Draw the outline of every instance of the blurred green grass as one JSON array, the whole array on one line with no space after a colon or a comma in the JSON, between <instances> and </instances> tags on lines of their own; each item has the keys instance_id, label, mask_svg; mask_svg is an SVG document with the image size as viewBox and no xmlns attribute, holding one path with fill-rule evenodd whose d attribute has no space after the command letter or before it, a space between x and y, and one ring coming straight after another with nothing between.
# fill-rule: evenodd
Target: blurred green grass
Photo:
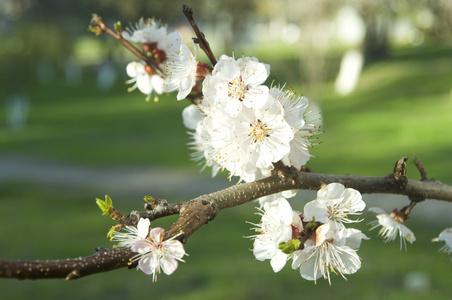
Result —
<instances>
[{"instance_id":1,"label":"blurred green grass","mask_svg":"<svg viewBox=\"0 0 452 300\"><path fill-rule=\"evenodd\" d=\"M340 174L351 173L378 176L391 172L393 167L392 163L404 156L409 157L412 165L414 153L424 162L428 175L450 183L452 179L447 161L452 153L452 141L451 137L452 119L450 114L452 110L452 62L450 50L431 54L405 54L367 67L363 73L357 90L349 96L339 98L327 90L321 102L325 133L320 138L322 144L314 148L313 152L318 158L309 163L316 171ZM412 178L419 178L417 173L413 167L407 175Z\"/></svg>"},{"instance_id":2,"label":"blurred green grass","mask_svg":"<svg viewBox=\"0 0 452 300\"><path fill-rule=\"evenodd\" d=\"M70 282L59 280L30 281L0 280L0 290L9 299L61 298L68 299L138 299L144 297L172 299L265 299L303 297L321 298L404 299L450 299L449 280L452 266L445 255L436 253L441 244L431 244L429 240L450 224L431 223L414 219L408 224L417 235L417 242L400 253L398 242L385 246L374 232L368 233L372 240L364 241L359 253L363 261L362 268L346 281L334 275L332 288L322 279L316 285L300 278L299 274L288 266L280 273L274 274L268 262L257 262L249 250L253 242L241 237L250 234L248 221L257 222L252 203L220 213L213 222L200 229L185 245L189 255L178 271L169 277L162 273L157 284L151 283L151 278L132 270L119 270ZM423 161L429 176L452 183L448 162L452 147L451 132L452 125L451 110L452 67L451 50L431 53L397 55L386 61L367 66L363 73L358 89L350 96L338 97L328 85L316 100L322 111L324 133L320 137L321 144L311 149L315 157L307 164L318 172L341 174L351 173L380 176L391 172L394 162L402 156L418 155ZM30 88L31 108L27 127L14 133L0 127L1 154L21 154L73 162L81 165L101 167L114 165L131 166L169 166L199 170L189 159L186 144L188 140L180 115L186 103L175 101L173 96L161 96L159 103L146 103L139 91L127 95L122 84L107 92L98 91L94 82L85 82L82 88L72 88L59 81L51 86L35 86ZM105 235L112 222L101 215L94 203L99 191L74 188L50 187L15 181L0 184L0 216L2 223L0 230L0 258L28 260L64 258L91 255L96 247L111 247ZM405 275L418 271L429 280L429 285L422 292L403 287ZM142 207L139 201L112 198L120 210L125 212ZM294 204L294 209L300 209L307 200L302 194ZM153 221L154 226L167 227L173 219ZM409 165L408 177L419 177L414 167ZM358 227L368 232L363 221ZM395 203L399 208L406 203ZM188 199L170 199L175 202Z\"/></svg>"},{"instance_id":3,"label":"blurred green grass","mask_svg":"<svg viewBox=\"0 0 452 300\"><path fill-rule=\"evenodd\" d=\"M190 164L185 144L189 140L182 122L181 113L185 103L174 101L170 95L162 95L158 103L146 103L143 95L138 92L127 94L125 84L117 84L112 90L105 92L97 89L96 82L92 80L83 83L83 88L69 87L61 80L50 86L34 86L29 91L30 99L30 112L26 129L19 131L9 131L4 126L0 130L3 141L2 153L30 155L72 161L82 164L99 166L118 165L129 165L133 166L155 164L175 166L185 166Z\"/></svg>"}]
</instances>

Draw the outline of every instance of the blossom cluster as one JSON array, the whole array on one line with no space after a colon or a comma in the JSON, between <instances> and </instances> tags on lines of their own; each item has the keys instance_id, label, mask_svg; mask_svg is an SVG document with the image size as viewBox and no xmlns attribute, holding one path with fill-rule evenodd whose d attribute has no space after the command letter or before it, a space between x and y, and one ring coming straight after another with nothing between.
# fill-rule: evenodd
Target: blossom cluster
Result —
<instances>
[{"instance_id":1,"label":"blossom cluster","mask_svg":"<svg viewBox=\"0 0 452 300\"><path fill-rule=\"evenodd\" d=\"M182 257L186 254L183 246L181 242L175 239L176 235L170 239L163 240L163 235L164 229L159 227L154 228L150 228L150 220L141 218L136 227L132 226L125 226L125 232L112 231L112 240L119 242L117 246L124 247L129 247L134 252L139 253L131 259L131 263L138 261L137 269L141 269L146 275L152 275L153 282L157 281L157 274L161 273L161 270L168 275L172 274L178 267L178 260L183 262Z\"/></svg>"},{"instance_id":2,"label":"blossom cluster","mask_svg":"<svg viewBox=\"0 0 452 300\"><path fill-rule=\"evenodd\" d=\"M282 197L271 202L266 202L260 210L263 220L258 224L253 224L258 234L251 236L254 240L253 252L257 260L263 261L269 259L274 272L280 271L288 261L292 259L292 269L299 269L301 276L305 279L315 281L322 277L331 284L330 271L343 276L355 273L361 266L361 260L356 253L363 239L369 239L360 230L353 228L348 228L343 224L359 222L348 218L349 215L358 215L364 210L365 204L359 192L350 188L345 188L342 184L332 183L321 188L317 194L317 199L309 202L304 207L303 213L293 211L287 200Z\"/></svg>"},{"instance_id":3,"label":"blossom cluster","mask_svg":"<svg viewBox=\"0 0 452 300\"><path fill-rule=\"evenodd\" d=\"M148 56L152 56L165 75L163 79L142 62L131 62L127 67L127 74L133 78L128 83L135 83L132 89L137 88L149 97L153 93L160 94L164 92L178 91L177 99L181 100L192 94L196 94L201 100L187 107L183 113L183 121L188 129L193 130L191 147L194 151L193 158L204 162L211 167L213 176L220 170L227 170L231 176L237 176L242 180L248 182L268 176L273 168L273 164L279 161L299 169L310 159L309 149L312 145L311 138L318 133L315 116L307 111L309 102L306 97L297 95L293 91L278 87L269 87L264 84L270 74L270 66L253 57L242 57L238 59L223 54L213 68L197 60L197 46L193 55L186 45L181 43L181 36L176 32L167 33L167 27L152 19L146 22L142 19L136 25L134 30L123 31L122 35L125 39L139 43ZM307 120L309 114L311 119Z\"/></svg>"},{"instance_id":4,"label":"blossom cluster","mask_svg":"<svg viewBox=\"0 0 452 300\"><path fill-rule=\"evenodd\" d=\"M320 133L318 129L319 116L308 110L309 100L282 86L266 85L270 75L270 66L254 57L244 56L238 58L222 54L213 66L198 61L198 48L194 43L194 54L182 41L182 37L175 31L169 33L167 27L154 19L141 19L135 26L122 32L122 37L131 42L139 44L144 54L155 62L156 68L152 68L144 62L132 62L127 65L126 72L132 78L126 82L133 85L129 90L139 89L147 98L167 92L177 92L177 100L188 99L191 103L182 113L184 125L190 130L192 158L211 168L213 177L221 170L227 170L231 176L237 176L241 181L250 182L269 176L277 162L300 170L312 156L309 151L314 143L314 136ZM331 284L330 273L340 274L343 278L360 270L361 260L357 253L363 239L369 238L359 230L345 225L362 221L348 217L361 214L366 205L358 191L338 183L332 183L322 187L318 192L316 199L305 204L302 212L294 211L286 199L295 195L296 191L286 191L259 199L261 220L254 228L257 234L249 237L254 240L253 253L258 261L269 260L273 271L278 272L291 260L292 269L298 269L304 279L315 281L322 277ZM125 232L112 232L113 240L137 253L132 259L144 273L152 275L155 282L158 273L173 274L185 253L182 244L174 238L163 241L163 228L150 228L149 220L140 218L137 227L125 226ZM387 242L400 238L400 248L416 241L413 232L404 225L408 215L404 209L387 214L379 208L369 208L378 216L371 229L380 228L379 234ZM452 254L452 229L448 228L432 241L446 241L441 251Z\"/></svg>"},{"instance_id":5,"label":"blossom cluster","mask_svg":"<svg viewBox=\"0 0 452 300\"><path fill-rule=\"evenodd\" d=\"M155 61L157 67L162 68L169 57L181 52L182 39L179 33L175 31L168 33L167 26L154 19L147 19L141 18L134 27L128 29L122 32L122 37L128 41L140 44L141 50ZM144 62L140 61L129 62L126 68L127 74L132 78L125 83L133 84L129 91L137 89L144 94L147 95L146 100L149 101L152 95L156 95L175 90L170 80L163 78Z\"/></svg>"}]
</instances>

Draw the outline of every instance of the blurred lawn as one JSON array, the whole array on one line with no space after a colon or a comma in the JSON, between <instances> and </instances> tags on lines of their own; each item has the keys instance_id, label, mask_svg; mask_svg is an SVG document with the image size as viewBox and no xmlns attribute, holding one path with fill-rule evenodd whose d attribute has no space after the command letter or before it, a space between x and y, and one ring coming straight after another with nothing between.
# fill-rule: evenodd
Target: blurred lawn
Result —
<instances>
[{"instance_id":1,"label":"blurred lawn","mask_svg":"<svg viewBox=\"0 0 452 300\"><path fill-rule=\"evenodd\" d=\"M364 263L358 274L348 276L348 282L334 275L332 288L323 279L316 284L303 280L289 265L280 273L274 275L268 262L257 262L248 249L253 246L251 241L241 237L250 234L248 221L257 222L252 203L220 213L213 222L200 229L185 245L190 256L170 278L162 273L157 284L151 283L150 277L131 270L119 270L70 282L59 280L33 281L0 280L0 289L7 299L140 299L146 296L156 299L282 299L308 297L315 299L325 298L398 299L450 299L450 280L452 268L449 258L436 252L440 245L429 240L450 224L433 224L413 219L409 224L417 236L417 243L408 246L408 251L400 253L398 241L387 246L371 232L371 241L364 241L359 253ZM391 172L394 162L402 156L418 155L423 161L429 176L452 184L449 163L452 146L451 131L452 51L431 53L398 55L387 61L368 66L363 73L358 90L348 97L337 97L327 86L316 101L321 106L325 133L320 136L321 144L313 148L314 157L308 165L318 172L342 174L350 173L381 176ZM189 159L185 144L188 140L181 118L181 112L187 103L175 101L173 97L162 96L159 103L147 103L138 91L127 96L122 83L109 92L98 91L94 82L86 82L82 88L70 88L59 82L51 86L36 86L30 88L31 108L28 123L24 130L12 133L0 127L1 154L21 154L65 160L88 166L148 166L157 165L198 169ZM0 183L0 217L3 225L0 229L0 257L10 259L51 259L91 255L96 247L111 247L105 235L112 222L102 215L93 202L99 191L39 186L24 182ZM430 282L422 292L403 287L407 274L424 276ZM141 202L127 201L113 198L122 212L141 208ZM153 226L168 226L174 219L154 221ZM307 199L302 196L293 208L300 209ZM410 164L409 177L418 178L417 171ZM366 221L359 225L367 234ZM178 202L188 199L171 199ZM406 203L395 203L399 207Z\"/></svg>"}]
</instances>

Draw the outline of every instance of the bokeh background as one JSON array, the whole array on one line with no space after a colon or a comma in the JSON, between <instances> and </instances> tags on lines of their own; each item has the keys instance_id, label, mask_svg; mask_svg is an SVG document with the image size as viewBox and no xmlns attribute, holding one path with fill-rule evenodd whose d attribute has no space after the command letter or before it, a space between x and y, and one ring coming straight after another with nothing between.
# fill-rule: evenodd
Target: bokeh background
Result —
<instances>
[{"instance_id":1,"label":"bokeh background","mask_svg":"<svg viewBox=\"0 0 452 300\"><path fill-rule=\"evenodd\" d=\"M105 235L113 222L100 214L94 200L109 193L118 209L124 213L142 208L144 194L177 203L233 184L223 174L214 179L192 162L186 144L189 140L180 115L187 103L175 101L175 95L162 95L157 103L147 103L138 91L127 93L125 65L134 58L106 34L97 38L87 30L92 13L99 13L109 25L120 19L125 27L143 17L157 17L181 33L188 44L193 34L182 14L182 1L0 0L0 257L5 259L42 260L92 255L95 247L112 247ZM268 84L283 85L307 96L312 102L312 109L321 112L323 132L312 152L315 156L307 165L320 173L383 176L391 172L395 161L408 156L408 177L414 179L421 177L412 163L414 153L423 161L428 176L452 185L451 163L452 145L452 2L447 0L273 0L247 1L195 0L183 2L194 9L196 18L217 56L222 54L254 56L272 66ZM69 282L62 280L24 281L0 279L0 290L4 299L135 299L276 299L298 298L423 299L450 299L452 270L451 258L437 252L441 245L429 241L443 229L452 226L451 204L429 200L417 206L407 224L415 233L418 240L405 251L400 251L398 242L385 245L367 225L374 217L366 213L365 220L356 226L373 239L364 241L359 253L363 261L362 269L346 280L334 275L332 287L322 280L315 284L304 280L289 266L275 275L269 264L256 261L250 251L253 242L242 237L251 234L245 221L258 222L253 203L221 212L214 221L200 229L186 244L187 260L172 276L160 275L157 283L151 283L151 278L132 270L118 270ZM370 206L379 206L390 210L408 205L407 198L388 195L364 195ZM301 209L304 203L315 198L315 193L303 191L290 201L295 209ZM154 226L168 227L175 218L153 221Z\"/></svg>"}]
</instances>

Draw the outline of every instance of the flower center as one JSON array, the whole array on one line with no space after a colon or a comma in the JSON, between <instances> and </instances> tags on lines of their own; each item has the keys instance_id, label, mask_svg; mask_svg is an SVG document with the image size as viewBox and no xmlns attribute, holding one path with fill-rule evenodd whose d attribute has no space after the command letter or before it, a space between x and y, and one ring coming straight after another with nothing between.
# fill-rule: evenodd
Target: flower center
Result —
<instances>
[{"instance_id":1,"label":"flower center","mask_svg":"<svg viewBox=\"0 0 452 300\"><path fill-rule=\"evenodd\" d=\"M334 206L327 206L327 210L329 215L329 219L336 221L339 221L345 216L347 215L342 212L340 212L336 205L332 205Z\"/></svg>"},{"instance_id":2,"label":"flower center","mask_svg":"<svg viewBox=\"0 0 452 300\"><path fill-rule=\"evenodd\" d=\"M272 129L268 128L267 124L263 123L261 120L257 119L257 120L250 124L249 132L249 136L252 138L254 143L261 141L268 137L269 137L269 133Z\"/></svg>"},{"instance_id":3,"label":"flower center","mask_svg":"<svg viewBox=\"0 0 452 300\"><path fill-rule=\"evenodd\" d=\"M228 96L239 100L243 100L246 92L247 92L248 88L245 84L240 76L234 79L228 83Z\"/></svg>"}]
</instances>

